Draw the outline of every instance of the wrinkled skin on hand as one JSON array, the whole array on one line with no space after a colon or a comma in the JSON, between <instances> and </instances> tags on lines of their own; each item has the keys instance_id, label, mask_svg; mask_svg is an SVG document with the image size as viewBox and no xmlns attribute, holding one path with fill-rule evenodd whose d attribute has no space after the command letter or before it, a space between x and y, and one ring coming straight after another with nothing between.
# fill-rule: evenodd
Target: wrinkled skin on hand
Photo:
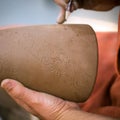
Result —
<instances>
[{"instance_id":1,"label":"wrinkled skin on hand","mask_svg":"<svg viewBox=\"0 0 120 120\"><path fill-rule=\"evenodd\" d=\"M73 0L72 11L77 10L75 9L80 9L80 8L92 10L99 11L107 11L115 7L116 6L120 5L120 0ZM57 20L57 24L58 22L59 24L64 22L65 20L65 13L67 5L67 4L69 0L53 0L57 3L56 4L60 6L60 12Z\"/></svg>"},{"instance_id":2,"label":"wrinkled skin on hand","mask_svg":"<svg viewBox=\"0 0 120 120\"><path fill-rule=\"evenodd\" d=\"M78 104L73 102L65 101L63 99L59 98L56 97L45 93L39 92L29 89L25 87L20 83L19 82L14 80L6 79L1 83L1 87L3 87L14 100L21 106L29 112L41 119L46 120L65 120L61 117L73 110L74 111L79 111L80 109ZM68 117L69 119L69 116Z\"/></svg>"}]
</instances>

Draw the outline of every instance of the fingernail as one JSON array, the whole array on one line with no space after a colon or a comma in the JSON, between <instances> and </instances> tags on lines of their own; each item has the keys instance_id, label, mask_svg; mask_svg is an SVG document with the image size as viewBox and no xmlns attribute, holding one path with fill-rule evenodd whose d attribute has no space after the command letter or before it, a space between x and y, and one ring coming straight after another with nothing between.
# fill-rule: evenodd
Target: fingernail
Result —
<instances>
[{"instance_id":1,"label":"fingernail","mask_svg":"<svg viewBox=\"0 0 120 120\"><path fill-rule=\"evenodd\" d=\"M12 89L14 87L12 81L13 80L7 79L6 79L2 81L1 86L3 88L8 91Z\"/></svg>"}]
</instances>

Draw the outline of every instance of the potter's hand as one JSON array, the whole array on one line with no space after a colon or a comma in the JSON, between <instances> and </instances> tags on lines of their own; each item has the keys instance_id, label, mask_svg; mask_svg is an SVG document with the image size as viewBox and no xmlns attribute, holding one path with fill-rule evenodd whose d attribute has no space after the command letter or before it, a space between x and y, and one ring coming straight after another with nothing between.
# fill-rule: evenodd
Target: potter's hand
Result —
<instances>
[{"instance_id":1,"label":"potter's hand","mask_svg":"<svg viewBox=\"0 0 120 120\"><path fill-rule=\"evenodd\" d=\"M61 119L64 115L64 113L69 113L69 111L75 110L79 110L79 107L77 103L74 103L62 100L62 99L55 97L51 95L46 94L41 92L37 92L29 89L25 87L20 83L14 80L4 80L1 84L1 85L15 101L21 106L29 112L36 116L40 118L42 118L46 120L61 120ZM64 120L63 118L62 120Z\"/></svg>"},{"instance_id":2,"label":"potter's hand","mask_svg":"<svg viewBox=\"0 0 120 120\"><path fill-rule=\"evenodd\" d=\"M72 11L77 10L75 9L82 8L91 10L102 11L106 11L111 9L116 6L120 5L120 0L73 0ZM69 0L53 0L55 1L57 5L59 5L61 9L60 12L59 17L58 15L57 23L63 23L65 20L65 13L67 6L67 4Z\"/></svg>"},{"instance_id":3,"label":"potter's hand","mask_svg":"<svg viewBox=\"0 0 120 120\"><path fill-rule=\"evenodd\" d=\"M57 19L57 23L60 24L64 22L65 20L65 16L67 5L69 1L70 0L54 0L56 4L60 6L60 11L59 15ZM72 7L72 11L73 11L79 8L79 6L78 2L74 1L76 2L73 2Z\"/></svg>"},{"instance_id":4,"label":"potter's hand","mask_svg":"<svg viewBox=\"0 0 120 120\"><path fill-rule=\"evenodd\" d=\"M14 80L12 80L6 79L8 80L4 80L1 84L1 87L5 89L8 94L21 106L29 112L41 119L41 118L47 120L84 120L117 120L115 119L109 118L93 114L81 111L78 104L73 102L65 101L62 99L55 97L51 95L40 92L34 91L29 89L25 87L20 83Z\"/></svg>"}]
</instances>

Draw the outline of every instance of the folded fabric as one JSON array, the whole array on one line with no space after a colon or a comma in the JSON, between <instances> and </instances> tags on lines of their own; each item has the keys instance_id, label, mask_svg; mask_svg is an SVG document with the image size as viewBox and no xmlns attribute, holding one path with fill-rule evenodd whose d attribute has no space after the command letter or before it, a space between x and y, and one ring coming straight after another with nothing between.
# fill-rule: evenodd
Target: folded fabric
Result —
<instances>
[{"instance_id":1,"label":"folded fabric","mask_svg":"<svg viewBox=\"0 0 120 120\"><path fill-rule=\"evenodd\" d=\"M120 118L120 77L119 72L120 72L119 68L120 62L120 24L119 25L119 32L97 32L96 34L97 36L99 53L98 54L99 58L98 65L98 73L96 83L92 94L86 102L81 104L80 102L80 106L82 110L98 114L100 114L112 117L119 118Z\"/></svg>"}]
</instances>

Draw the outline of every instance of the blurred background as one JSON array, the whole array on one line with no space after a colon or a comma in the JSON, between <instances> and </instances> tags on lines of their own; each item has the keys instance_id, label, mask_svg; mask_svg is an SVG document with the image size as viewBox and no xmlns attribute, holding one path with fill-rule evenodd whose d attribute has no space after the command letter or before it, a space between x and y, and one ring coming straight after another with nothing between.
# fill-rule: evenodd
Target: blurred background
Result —
<instances>
[{"instance_id":1,"label":"blurred background","mask_svg":"<svg viewBox=\"0 0 120 120\"><path fill-rule=\"evenodd\" d=\"M56 19L59 12L59 7L55 4L53 0L0 0L0 26L15 25L26 25L45 24L56 24ZM100 31L107 31L105 30L113 31L117 31L118 17L120 6L106 12L98 12L86 10L80 9L82 10L78 10L73 13L72 13L67 22L68 23L73 23L90 24L95 30Z\"/></svg>"}]
</instances>

